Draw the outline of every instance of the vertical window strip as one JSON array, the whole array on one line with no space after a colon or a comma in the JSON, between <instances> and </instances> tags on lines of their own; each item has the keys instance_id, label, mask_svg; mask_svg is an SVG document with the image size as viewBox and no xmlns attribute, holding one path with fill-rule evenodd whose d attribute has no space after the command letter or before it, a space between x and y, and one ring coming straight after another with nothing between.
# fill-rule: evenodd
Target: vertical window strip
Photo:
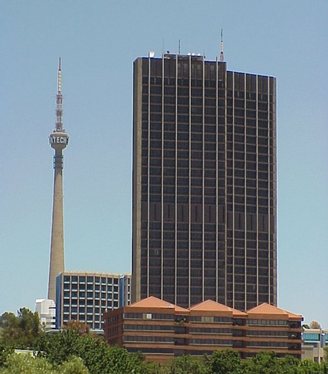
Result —
<instances>
[{"instance_id":1,"label":"vertical window strip","mask_svg":"<svg viewBox=\"0 0 328 374\"><path fill-rule=\"evenodd\" d=\"M259 222L258 217L259 219L258 204L258 184L259 186L258 179L259 181L258 169L259 159L258 161L259 156L258 131L258 75L256 75L256 298L257 306L259 303L259 242L258 244L259 238Z\"/></svg>"},{"instance_id":2,"label":"vertical window strip","mask_svg":"<svg viewBox=\"0 0 328 374\"><path fill-rule=\"evenodd\" d=\"M276 83L275 79L273 83L272 98L273 109L272 128L273 152L272 156L273 158L273 204L274 230L274 240L273 244L274 256L274 299L273 304L277 306L277 168L276 157L277 153L276 148L276 141L277 137L276 130Z\"/></svg>"},{"instance_id":3,"label":"vertical window strip","mask_svg":"<svg viewBox=\"0 0 328 374\"><path fill-rule=\"evenodd\" d=\"M178 290L177 285L177 268L178 264L177 257L177 178L178 158L178 154L177 150L178 142L178 116L177 112L178 102L178 54L176 54L175 79L175 197L174 201L175 209L175 240L174 238L175 246L175 299L174 303L177 304L177 294Z\"/></svg>"},{"instance_id":4,"label":"vertical window strip","mask_svg":"<svg viewBox=\"0 0 328 374\"><path fill-rule=\"evenodd\" d=\"M205 265L205 248L204 244L205 238L204 229L205 231L204 220L204 216L205 212L204 212L205 178L205 61L203 56L202 63L202 116L203 128L202 151L202 166L203 164L202 171L202 301L204 301L205 293Z\"/></svg>"},{"instance_id":5,"label":"vertical window strip","mask_svg":"<svg viewBox=\"0 0 328 374\"><path fill-rule=\"evenodd\" d=\"M272 126L273 138L272 136L273 144L272 158L273 164L273 211L274 223L273 238L274 262L273 267L274 275L273 273L274 279L274 287L273 304L276 305L277 303L277 216L276 212L277 202L276 187L277 175L276 152L276 138L277 140L276 131L276 82L274 79L273 84L273 92L272 97L273 111Z\"/></svg>"},{"instance_id":6,"label":"vertical window strip","mask_svg":"<svg viewBox=\"0 0 328 374\"><path fill-rule=\"evenodd\" d=\"M218 118L219 114L218 107L219 103L218 99L219 93L219 74L218 70L219 68L218 59L216 56L216 74L215 78L216 86L216 139L216 156L215 154L216 162L216 244L215 242L216 250L215 260L216 262L216 302L219 302L219 234L218 232L219 228L218 224L219 220L219 205L218 203L219 199L218 168L219 162L218 158L219 136L219 127Z\"/></svg>"},{"instance_id":7,"label":"vertical window strip","mask_svg":"<svg viewBox=\"0 0 328 374\"><path fill-rule=\"evenodd\" d=\"M188 246L189 251L188 256L189 263L188 282L189 287L188 294L188 300L189 308L191 305L191 107L192 99L191 101L192 96L191 83L191 54L189 57L189 177L189 182L188 180L189 186L189 199L188 203L189 207L188 216L188 237L189 241Z\"/></svg>"},{"instance_id":8,"label":"vertical window strip","mask_svg":"<svg viewBox=\"0 0 328 374\"><path fill-rule=\"evenodd\" d=\"M148 148L147 171L147 184L148 182L147 189L147 297L149 297L149 269L150 261L149 256L150 248L149 244L150 236L149 228L150 216L150 147L150 112L151 112L150 99L151 66L151 60L149 56L148 61L148 119L147 117L148 123Z\"/></svg>"},{"instance_id":9,"label":"vertical window strip","mask_svg":"<svg viewBox=\"0 0 328 374\"><path fill-rule=\"evenodd\" d=\"M224 255L225 276L224 293L225 291L224 300L224 304L227 305L227 284L228 286L227 277L227 221L228 217L227 206L227 176L228 178L227 171L227 77L228 73L229 72L225 71L225 83L224 87L225 97L225 103L224 101L225 111L224 117L225 125L225 208L225 213L224 211L225 217L225 231L224 246L224 250L225 254Z\"/></svg>"},{"instance_id":10,"label":"vertical window strip","mask_svg":"<svg viewBox=\"0 0 328 374\"><path fill-rule=\"evenodd\" d=\"M233 208L232 217L232 236L233 234L232 243L232 299L233 297L232 304L235 309L235 116L234 112L235 104L235 71L232 74L232 132L233 130L232 137L232 165L233 169L232 178L232 210Z\"/></svg>"},{"instance_id":11,"label":"vertical window strip","mask_svg":"<svg viewBox=\"0 0 328 374\"><path fill-rule=\"evenodd\" d=\"M245 257L244 262L245 272L244 281L245 285L244 290L245 297L244 302L244 309L246 310L248 309L247 302L247 269L248 271L247 262L247 192L246 194L247 188L247 130L246 132L247 124L246 120L247 116L247 102L246 95L247 89L246 78L246 74L244 74L244 247Z\"/></svg>"},{"instance_id":12,"label":"vertical window strip","mask_svg":"<svg viewBox=\"0 0 328 374\"><path fill-rule=\"evenodd\" d=\"M162 54L162 111L161 122L162 132L161 155L161 276L161 298L164 299L164 254L163 239L164 233L163 235L164 227L164 204L163 199L164 187L163 189L164 183L164 128L165 130L164 121L164 93L165 95L164 86L164 81L165 83L164 76L165 72L164 67L165 69L164 62L165 64L164 54Z\"/></svg>"},{"instance_id":13,"label":"vertical window strip","mask_svg":"<svg viewBox=\"0 0 328 374\"><path fill-rule=\"evenodd\" d=\"M272 273L271 269L272 265L271 260L271 217L270 219L271 211L270 192L271 178L271 168L270 145L270 79L271 78L267 77L267 87L268 89L267 94L268 100L267 113L268 129L267 133L268 141L268 154L267 152L268 160L268 197L267 195L268 203L268 214L267 212L268 220L268 303L272 303L271 296L271 279Z\"/></svg>"}]
</instances>

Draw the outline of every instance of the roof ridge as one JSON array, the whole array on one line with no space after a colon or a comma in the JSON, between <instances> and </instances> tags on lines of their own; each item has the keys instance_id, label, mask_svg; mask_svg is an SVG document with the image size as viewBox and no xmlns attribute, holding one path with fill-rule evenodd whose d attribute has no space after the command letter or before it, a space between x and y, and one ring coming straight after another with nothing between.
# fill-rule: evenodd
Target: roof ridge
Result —
<instances>
[{"instance_id":1,"label":"roof ridge","mask_svg":"<svg viewBox=\"0 0 328 374\"><path fill-rule=\"evenodd\" d=\"M171 308L175 310L182 311L187 311L187 309L181 307L169 302L151 295L151 296L148 297L140 300L132 304L128 305L130 307L138 307L143 308L148 307L153 308L151 307L158 308Z\"/></svg>"}]
</instances>

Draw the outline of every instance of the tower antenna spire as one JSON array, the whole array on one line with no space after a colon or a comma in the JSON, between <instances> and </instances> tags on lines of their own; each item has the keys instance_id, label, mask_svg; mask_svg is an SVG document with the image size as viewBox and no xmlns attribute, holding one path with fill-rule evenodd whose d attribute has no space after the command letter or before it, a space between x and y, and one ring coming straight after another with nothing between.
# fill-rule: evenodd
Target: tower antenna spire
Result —
<instances>
[{"instance_id":1,"label":"tower antenna spire","mask_svg":"<svg viewBox=\"0 0 328 374\"><path fill-rule=\"evenodd\" d=\"M62 72L61 65L62 67L61 57L59 57L58 67L57 76L57 85L56 106L56 131L63 131L63 125L62 121L63 113L62 102L63 104L62 89Z\"/></svg>"},{"instance_id":2,"label":"tower antenna spire","mask_svg":"<svg viewBox=\"0 0 328 374\"><path fill-rule=\"evenodd\" d=\"M61 57L59 57L58 67L57 78L57 92L60 93L62 92L62 72L61 65L62 65L61 61Z\"/></svg>"},{"instance_id":3,"label":"tower antenna spire","mask_svg":"<svg viewBox=\"0 0 328 374\"><path fill-rule=\"evenodd\" d=\"M224 62L224 52L223 37L223 30L221 27L221 35L220 50L220 62Z\"/></svg>"}]
</instances>

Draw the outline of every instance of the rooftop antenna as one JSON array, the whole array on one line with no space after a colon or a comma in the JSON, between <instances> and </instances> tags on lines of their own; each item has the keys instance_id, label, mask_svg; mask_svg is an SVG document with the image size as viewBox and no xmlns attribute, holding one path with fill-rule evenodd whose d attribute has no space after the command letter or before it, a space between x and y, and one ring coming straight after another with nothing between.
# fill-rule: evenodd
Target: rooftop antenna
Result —
<instances>
[{"instance_id":1,"label":"rooftop antenna","mask_svg":"<svg viewBox=\"0 0 328 374\"><path fill-rule=\"evenodd\" d=\"M57 86L56 105L56 131L62 131L63 129L62 117L63 113L62 105L63 101L62 92L62 77L61 62L61 58L59 58L58 68L57 77Z\"/></svg>"},{"instance_id":2,"label":"rooftop antenna","mask_svg":"<svg viewBox=\"0 0 328 374\"><path fill-rule=\"evenodd\" d=\"M223 30L221 27L221 36L220 51L220 62L224 62L224 53L223 48L224 50L223 41Z\"/></svg>"},{"instance_id":3,"label":"rooftop antenna","mask_svg":"<svg viewBox=\"0 0 328 374\"><path fill-rule=\"evenodd\" d=\"M180 56L181 48L181 42L179 38L179 44L178 53Z\"/></svg>"}]
</instances>

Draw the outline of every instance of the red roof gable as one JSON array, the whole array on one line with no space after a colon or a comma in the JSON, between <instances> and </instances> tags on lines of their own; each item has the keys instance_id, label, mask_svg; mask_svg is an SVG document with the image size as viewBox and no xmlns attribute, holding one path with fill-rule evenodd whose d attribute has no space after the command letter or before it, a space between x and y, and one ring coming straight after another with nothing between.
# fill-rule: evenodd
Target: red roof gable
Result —
<instances>
[{"instance_id":1,"label":"red roof gable","mask_svg":"<svg viewBox=\"0 0 328 374\"><path fill-rule=\"evenodd\" d=\"M263 303L247 311L248 315L256 314L267 315L272 315L296 319L302 319L302 317L303 316L294 314L282 309L267 303Z\"/></svg>"},{"instance_id":2,"label":"red roof gable","mask_svg":"<svg viewBox=\"0 0 328 374\"><path fill-rule=\"evenodd\" d=\"M204 311L219 312L223 312L230 313L234 315L246 316L246 313L240 311L229 307L223 304L221 304L209 299L209 300L204 301L195 305L190 308L190 311Z\"/></svg>"},{"instance_id":3,"label":"red roof gable","mask_svg":"<svg viewBox=\"0 0 328 374\"><path fill-rule=\"evenodd\" d=\"M129 307L142 308L171 308L177 311L184 312L182 311L188 312L188 310L171 303L167 302L163 300L153 296L148 296L150 297L141 300L130 305L129 306Z\"/></svg>"}]
</instances>

